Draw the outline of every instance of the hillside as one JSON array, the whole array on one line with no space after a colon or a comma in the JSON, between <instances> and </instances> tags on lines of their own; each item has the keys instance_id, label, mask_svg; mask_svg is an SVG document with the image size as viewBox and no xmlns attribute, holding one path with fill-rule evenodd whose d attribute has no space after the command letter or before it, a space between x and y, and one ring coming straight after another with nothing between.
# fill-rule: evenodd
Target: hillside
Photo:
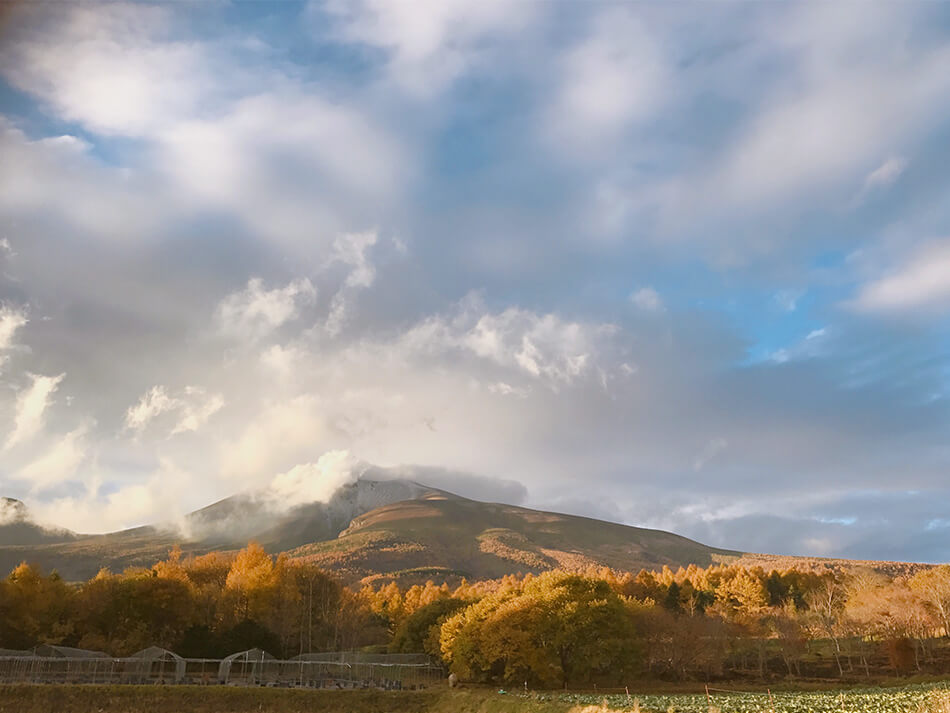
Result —
<instances>
[{"instance_id":1,"label":"hillside","mask_svg":"<svg viewBox=\"0 0 950 713\"><path fill-rule=\"evenodd\" d=\"M352 581L368 577L409 578L422 575L479 578L562 567L609 566L624 569L701 564L741 554L708 547L673 534L501 504L478 502L407 480L364 480L343 487L326 503L316 502L287 509L260 493L241 494L210 505L187 516L181 526L151 526L102 535L61 534L44 540L36 534L45 530L29 521L24 508L18 527L0 531L0 570L9 571L24 559L57 571L68 580L88 579L104 566L117 572L129 566L147 566L166 556L170 547L179 543L187 554L236 549L255 539L269 550L312 560Z\"/></svg>"},{"instance_id":2,"label":"hillside","mask_svg":"<svg viewBox=\"0 0 950 713\"><path fill-rule=\"evenodd\" d=\"M309 543L334 539L356 516L383 505L438 491L417 483L401 480L362 480L339 489L327 503L318 502L289 507L261 493L244 493L227 498L187 515L182 522L153 525L100 535L86 535L45 528L33 523L25 506L16 501L16 519L10 516L7 525L0 525L0 572L8 572L23 561L33 562L46 570L57 570L66 580L77 581L93 576L103 567L119 572L130 566L148 566L165 557L172 546L180 545L186 554L202 554L210 551L239 549L254 539L276 554Z\"/></svg>"},{"instance_id":3,"label":"hillside","mask_svg":"<svg viewBox=\"0 0 950 713\"><path fill-rule=\"evenodd\" d=\"M438 491L413 500L383 506L358 517L334 540L306 545L290 550L288 555L307 559L339 573L345 580L453 578L488 579L515 572L538 572L555 568L577 569L592 566L605 566L623 570L658 569L665 565L675 568L692 563L705 566L716 562L738 558L742 553L709 547L672 533L611 523L584 517L538 511L520 507L472 500Z\"/></svg>"},{"instance_id":4,"label":"hillside","mask_svg":"<svg viewBox=\"0 0 950 713\"><path fill-rule=\"evenodd\" d=\"M3 497L0 501L0 544L7 544L38 545L48 543L57 543L68 542L77 536L73 533L64 529L48 529L37 524L33 521L25 504L16 499Z\"/></svg>"},{"instance_id":5,"label":"hillside","mask_svg":"<svg viewBox=\"0 0 950 713\"><path fill-rule=\"evenodd\" d=\"M289 556L315 562L349 582L398 580L402 582L494 578L513 573L538 572L554 568L583 569L594 566L630 571L729 562L772 568L842 569L865 565L889 574L911 572L920 565L757 555L710 547L675 534L575 516L468 499L412 481L363 479L340 488L327 503L317 502L289 507L262 492L236 495L189 514L177 525L155 525L101 535L84 535L35 525L22 502L4 499L5 518L0 521L0 571L7 573L22 561L31 561L72 581L93 577L103 566L117 572L131 566L148 566L165 557L172 546L179 544L187 555L240 549L253 539L273 553L287 552Z\"/></svg>"}]
</instances>

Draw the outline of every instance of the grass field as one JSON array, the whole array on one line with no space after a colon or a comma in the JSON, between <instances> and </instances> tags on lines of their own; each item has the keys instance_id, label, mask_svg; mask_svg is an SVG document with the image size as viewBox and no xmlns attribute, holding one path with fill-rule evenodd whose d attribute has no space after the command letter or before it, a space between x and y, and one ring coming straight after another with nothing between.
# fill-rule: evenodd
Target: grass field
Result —
<instances>
[{"instance_id":1,"label":"grass field","mask_svg":"<svg viewBox=\"0 0 950 713\"><path fill-rule=\"evenodd\" d=\"M601 696L559 693L520 695L483 690L450 691L446 689L410 692L362 691L314 691L279 689L171 686L88 686L32 685L0 686L0 713L609 713L613 711L639 711L643 713L866 713L950 713L950 691L945 683L886 688L796 692L750 693L714 694L711 707L704 694L620 695Z\"/></svg>"}]
</instances>

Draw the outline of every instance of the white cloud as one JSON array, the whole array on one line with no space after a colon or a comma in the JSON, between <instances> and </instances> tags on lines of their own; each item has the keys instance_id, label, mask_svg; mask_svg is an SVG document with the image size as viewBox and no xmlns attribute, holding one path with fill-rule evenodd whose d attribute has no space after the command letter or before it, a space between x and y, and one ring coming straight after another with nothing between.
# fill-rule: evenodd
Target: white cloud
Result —
<instances>
[{"instance_id":1,"label":"white cloud","mask_svg":"<svg viewBox=\"0 0 950 713\"><path fill-rule=\"evenodd\" d=\"M520 398L526 398L529 393L529 389L514 386L505 382L496 382L488 386L488 390L492 393L505 396L514 396Z\"/></svg>"},{"instance_id":2,"label":"white cloud","mask_svg":"<svg viewBox=\"0 0 950 713\"><path fill-rule=\"evenodd\" d=\"M204 97L214 91L215 84L209 75L209 59L195 43L155 40L168 31L172 15L166 7L117 2L101 6L75 4L63 6L55 12L45 12L45 8L33 7L13 14L10 20L12 39L6 40L0 53L0 71L13 86L37 96L50 105L63 119L80 122L96 132L144 135L195 111Z\"/></svg>"},{"instance_id":3,"label":"white cloud","mask_svg":"<svg viewBox=\"0 0 950 713\"><path fill-rule=\"evenodd\" d=\"M178 38L186 27L176 7L117 2L98 8L73 4L56 13L41 5L13 12L0 54L0 73L15 86L42 99L59 118L77 122L100 136L119 134L145 139L134 166L113 167L79 155L50 173L55 184L67 183L78 170L116 183L105 195L114 196L120 208L129 208L128 215L87 197L97 192L98 181L57 190L24 173L17 153L9 155L0 170L0 200L18 208L38 202L46 211L50 192L58 197L55 204L86 220L99 234L112 227L134 234L142 233L128 218L141 222L158 214L166 224L170 216L199 209L238 217L256 233L286 245L313 247L314 235L346 229L368 199L381 206L401 185L409 163L399 144L357 107L359 103L305 82L293 66L261 61L268 48L256 38L234 34L201 41ZM61 145L43 145L45 154L64 154L86 145L74 137L62 137ZM46 167L34 165L38 147L32 146L31 174ZM144 180L158 185L139 186L141 193L129 190Z\"/></svg>"},{"instance_id":4,"label":"white cloud","mask_svg":"<svg viewBox=\"0 0 950 713\"><path fill-rule=\"evenodd\" d=\"M330 309L326 323L326 328L329 334L336 335L340 332L347 317L352 296L355 291L370 287L375 279L375 268L370 261L367 253L377 242L377 232L366 232L339 236L334 242L331 262L341 262L351 268L342 286L332 299Z\"/></svg>"},{"instance_id":5,"label":"white cloud","mask_svg":"<svg viewBox=\"0 0 950 713\"><path fill-rule=\"evenodd\" d=\"M775 246L756 227L766 216L780 234L783 221L815 209L814 200L824 209L846 204L855 184L866 181L867 167L880 160L883 149L913 146L939 124L945 98L950 87L950 51L943 45L921 45L911 52L893 39L906 30L915 15L890 6L877 7L856 23L852 14L829 4L802 4L763 14L740 34L743 50L728 54L717 72L700 72L695 79L711 78L718 86L709 87L685 74L679 88L682 95L697 98L710 91L743 108L720 139L696 153L665 152L674 170L669 180L649 180L640 191L654 196L646 204L658 207L663 233L698 235L705 242L715 242L719 261L734 264L771 251ZM781 65L751 99L741 80L751 66ZM878 179L895 177L899 162L886 167ZM734 86L723 80L729 70L738 70ZM696 226L714 224L717 229L696 230Z\"/></svg>"},{"instance_id":6,"label":"white cloud","mask_svg":"<svg viewBox=\"0 0 950 713\"><path fill-rule=\"evenodd\" d=\"M167 179L177 186L188 203L238 216L259 235L282 245L313 250L315 237L349 230L355 218L363 215L368 200L380 207L387 205L392 195L398 195L412 164L398 141L354 104L322 96L318 89L281 78L276 87L266 86L222 109L214 118L201 117L179 122L161 134L156 154Z\"/></svg>"},{"instance_id":7,"label":"white cloud","mask_svg":"<svg viewBox=\"0 0 950 713\"><path fill-rule=\"evenodd\" d=\"M573 383L582 377L599 371L597 364L607 356L609 340L618 332L617 326L606 323L590 323L566 320L554 313L542 314L514 307L498 312L489 311L474 293L462 301L454 314L435 316L421 321L409 329L400 337L398 350L414 357L458 353L471 355L489 364L540 380L552 388Z\"/></svg>"},{"instance_id":8,"label":"white cloud","mask_svg":"<svg viewBox=\"0 0 950 713\"><path fill-rule=\"evenodd\" d=\"M369 260L367 253L377 242L377 234L374 230L369 232L345 234L338 237L334 240L332 261L342 262L351 268L345 282L346 286L367 288L371 286L375 278L375 268Z\"/></svg>"},{"instance_id":9,"label":"white cloud","mask_svg":"<svg viewBox=\"0 0 950 713\"><path fill-rule=\"evenodd\" d=\"M86 142L68 134L33 140L0 115L0 153L5 158L0 164L0 210L22 221L41 214L46 222L56 217L62 221L61 230L79 232L94 239L113 238L127 244L132 236L140 240L153 235L158 225L165 225L179 214L181 207L170 201L167 187L157 184L149 172L131 171L119 166L105 164L95 158ZM25 252L29 246L19 245L20 251Z\"/></svg>"},{"instance_id":10,"label":"white cloud","mask_svg":"<svg viewBox=\"0 0 950 713\"><path fill-rule=\"evenodd\" d=\"M103 483L97 476L87 480L83 495L62 497L30 504L37 522L50 526L65 527L74 531L92 533L110 532L145 524L173 524L180 520L188 493L196 488L194 475L180 468L167 459L162 459L155 470L142 480L124 483L107 493L103 493Z\"/></svg>"},{"instance_id":11,"label":"white cloud","mask_svg":"<svg viewBox=\"0 0 950 713\"><path fill-rule=\"evenodd\" d=\"M316 461L297 465L289 470L274 477L270 484L268 494L282 510L298 505L316 502L327 502L341 486L356 481L365 467L346 450L328 451Z\"/></svg>"},{"instance_id":12,"label":"white cloud","mask_svg":"<svg viewBox=\"0 0 950 713\"><path fill-rule=\"evenodd\" d=\"M22 327L28 323L27 313L25 309L12 307L4 304L0 306L0 353L7 351L13 346L15 334ZM5 355L1 358L5 359Z\"/></svg>"},{"instance_id":13,"label":"white cloud","mask_svg":"<svg viewBox=\"0 0 950 713\"><path fill-rule=\"evenodd\" d=\"M522 2L514 3L492 0L469 2L465 0L356 0L330 2L327 8L336 21L340 39L381 49L388 54L387 72L390 79L410 93L423 96L438 91L483 60L488 47L506 36L518 37L527 27L536 10L533 3Z\"/></svg>"},{"instance_id":14,"label":"white cloud","mask_svg":"<svg viewBox=\"0 0 950 713\"><path fill-rule=\"evenodd\" d=\"M209 394L202 389L196 387L188 386L184 391L178 419L172 430L172 435L187 432L196 432L216 413L224 406L224 398L219 394Z\"/></svg>"},{"instance_id":15,"label":"white cloud","mask_svg":"<svg viewBox=\"0 0 950 713\"><path fill-rule=\"evenodd\" d=\"M888 159L866 177L864 184L864 190L867 191L888 186L892 184L902 175L908 164L906 159L899 157L893 157Z\"/></svg>"},{"instance_id":16,"label":"white cloud","mask_svg":"<svg viewBox=\"0 0 950 713\"><path fill-rule=\"evenodd\" d=\"M263 351L260 357L260 362L267 372L281 379L285 379L292 375L294 368L304 357L303 351L293 346L275 344Z\"/></svg>"},{"instance_id":17,"label":"white cloud","mask_svg":"<svg viewBox=\"0 0 950 713\"><path fill-rule=\"evenodd\" d=\"M658 292L653 287L644 287L639 289L630 295L630 301L639 309L650 312L655 312L663 309L663 302Z\"/></svg>"},{"instance_id":18,"label":"white cloud","mask_svg":"<svg viewBox=\"0 0 950 713\"><path fill-rule=\"evenodd\" d=\"M271 290L264 289L261 278L252 278L245 289L227 296L217 307L216 317L220 331L231 337L256 340L265 336L286 323L297 318L301 304L311 303L316 298L316 290L310 280L305 278L293 280L284 287Z\"/></svg>"},{"instance_id":19,"label":"white cloud","mask_svg":"<svg viewBox=\"0 0 950 713\"><path fill-rule=\"evenodd\" d=\"M613 7L598 15L588 36L565 55L560 66L561 83L555 102L548 110L548 121L554 136L566 151L583 151L592 144L611 141L612 135L632 122L649 118L663 105L671 81L662 54L654 35L629 8Z\"/></svg>"},{"instance_id":20,"label":"white cloud","mask_svg":"<svg viewBox=\"0 0 950 713\"><path fill-rule=\"evenodd\" d=\"M65 373L53 377L30 374L32 381L31 385L18 393L16 404L15 424L14 429L7 438L4 448L9 449L17 445L30 440L43 428L46 412L52 396L65 376Z\"/></svg>"},{"instance_id":21,"label":"white cloud","mask_svg":"<svg viewBox=\"0 0 950 713\"><path fill-rule=\"evenodd\" d=\"M930 244L918 249L906 259L904 263L888 273L863 285L849 305L859 311L873 313L921 313L926 314L943 313L950 309L950 240Z\"/></svg>"},{"instance_id":22,"label":"white cloud","mask_svg":"<svg viewBox=\"0 0 950 713\"><path fill-rule=\"evenodd\" d=\"M29 514L22 502L12 500L0 499L0 525L5 525L14 522L22 520Z\"/></svg>"},{"instance_id":23,"label":"white cloud","mask_svg":"<svg viewBox=\"0 0 950 713\"><path fill-rule=\"evenodd\" d=\"M48 450L16 473L16 478L30 483L31 491L36 493L74 478L79 467L87 457L87 442L88 427L84 425L68 433L60 439Z\"/></svg>"},{"instance_id":24,"label":"white cloud","mask_svg":"<svg viewBox=\"0 0 950 713\"><path fill-rule=\"evenodd\" d=\"M158 385L143 394L138 403L128 409L126 416L126 428L140 433L164 413L173 413L174 417L170 424L170 436L186 432L196 432L216 413L224 406L224 398L219 394L210 394L200 387L188 386L178 395L170 395L164 386Z\"/></svg>"},{"instance_id":25,"label":"white cloud","mask_svg":"<svg viewBox=\"0 0 950 713\"><path fill-rule=\"evenodd\" d=\"M137 404L129 408L126 415L126 427L133 430L142 430L157 416L178 406L177 400L170 397L163 386L155 386L143 395Z\"/></svg>"},{"instance_id":26,"label":"white cloud","mask_svg":"<svg viewBox=\"0 0 950 713\"><path fill-rule=\"evenodd\" d=\"M552 386L571 383L590 369L592 361L598 358L597 350L599 341L616 329L611 325L589 325L578 322L565 321L555 314L540 314L517 308L510 308L498 313L478 312L478 304L469 303L463 307L463 311L451 321L436 319L421 324L406 334L409 342L418 341L423 348L461 349L500 366L515 370L546 381Z\"/></svg>"},{"instance_id":27,"label":"white cloud","mask_svg":"<svg viewBox=\"0 0 950 713\"><path fill-rule=\"evenodd\" d=\"M220 443L220 468L226 479L234 481L238 487L250 485L264 473L279 472L313 457L321 450L319 445L326 435L326 413L321 410L321 402L313 394L301 394L293 397L265 403L233 438L226 439Z\"/></svg>"}]
</instances>

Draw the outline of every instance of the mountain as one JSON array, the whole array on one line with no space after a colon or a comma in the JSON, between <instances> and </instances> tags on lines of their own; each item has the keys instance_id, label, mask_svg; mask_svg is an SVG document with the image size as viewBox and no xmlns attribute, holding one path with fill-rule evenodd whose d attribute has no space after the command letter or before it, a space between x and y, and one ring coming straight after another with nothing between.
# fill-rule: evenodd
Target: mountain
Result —
<instances>
[{"instance_id":1,"label":"mountain","mask_svg":"<svg viewBox=\"0 0 950 713\"><path fill-rule=\"evenodd\" d=\"M408 480L364 478L339 488L328 501L290 506L263 492L236 495L189 514L177 525L148 526L102 535L83 535L61 530L45 529L33 523L23 503L8 499L0 500L0 572L8 572L24 560L58 572L67 580L87 580L104 567L118 572L130 566L148 566L165 557L172 546L180 545L185 553L200 554L213 550L237 550L254 539L273 553L286 552L290 557L308 560L336 573L347 582L397 580L405 584L432 580L484 579L556 568L580 569L603 566L626 571L732 562L755 566L789 567L796 564L813 569L839 569L863 565L883 571L908 573L918 566L899 563L863 563L750 554L710 547L675 534L570 515L474 500Z\"/></svg>"},{"instance_id":2,"label":"mountain","mask_svg":"<svg viewBox=\"0 0 950 713\"><path fill-rule=\"evenodd\" d=\"M606 566L622 570L659 569L666 565L675 568L693 563L704 566L717 562L736 559L743 553L713 548L671 533L617 524L578 516L539 511L504 504L479 502L443 492L432 492L415 499L382 506L355 518L336 539L303 545L288 551L289 556L304 558L339 573L345 580L414 579L465 577L471 579L495 578L514 572L538 572L555 568L577 569Z\"/></svg>"},{"instance_id":3,"label":"mountain","mask_svg":"<svg viewBox=\"0 0 950 713\"><path fill-rule=\"evenodd\" d=\"M282 551L307 543L333 539L359 515L389 504L441 491L408 480L384 480L362 479L338 488L327 503L315 502L288 508L268 494L254 493L233 496L190 514L185 519L184 531L195 541L233 547L243 547L252 538L272 551Z\"/></svg>"},{"instance_id":4,"label":"mountain","mask_svg":"<svg viewBox=\"0 0 950 713\"><path fill-rule=\"evenodd\" d=\"M12 544L33 545L67 542L75 538L75 534L65 529L49 529L36 524L33 520L25 504L19 500L3 497L0 500L0 544L8 543Z\"/></svg>"},{"instance_id":5,"label":"mountain","mask_svg":"<svg viewBox=\"0 0 950 713\"><path fill-rule=\"evenodd\" d=\"M282 552L320 564L350 582L366 578L415 579L428 577L487 578L518 572L536 572L557 567L609 566L623 570L694 564L705 565L742 554L713 548L670 533L616 524L583 517L538 511L503 504L479 502L411 481L362 479L340 488L327 503L318 502L288 507L264 493L239 494L189 514L179 526L147 526L104 535L54 534L25 521L0 528L0 570L8 571L24 560L58 571L66 580L88 579L104 566L116 572L130 566L148 566L163 557L177 543L188 553L238 549L255 539L273 553Z\"/></svg>"}]
</instances>

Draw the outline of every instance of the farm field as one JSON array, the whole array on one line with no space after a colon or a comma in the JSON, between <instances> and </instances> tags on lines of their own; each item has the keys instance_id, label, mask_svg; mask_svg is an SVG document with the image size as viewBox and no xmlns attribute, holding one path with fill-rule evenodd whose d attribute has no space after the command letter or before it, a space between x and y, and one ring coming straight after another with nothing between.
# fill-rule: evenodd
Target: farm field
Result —
<instances>
[{"instance_id":1,"label":"farm field","mask_svg":"<svg viewBox=\"0 0 950 713\"><path fill-rule=\"evenodd\" d=\"M725 693L713 690L709 701L705 693L642 695L612 695L604 696L569 694L550 696L551 700L575 705L580 709L606 705L609 710L636 710L660 713L671 711L678 713L794 713L950 713L950 689L946 683L885 688L872 688L841 690L807 691L740 692Z\"/></svg>"},{"instance_id":2,"label":"farm field","mask_svg":"<svg viewBox=\"0 0 950 713\"><path fill-rule=\"evenodd\" d=\"M377 691L311 691L279 689L177 686L173 687L28 685L0 686L0 713L234 713L610 713L629 710L644 713L903 713L950 713L950 687L946 682L898 687L796 692L792 691L773 692L771 701L767 693L714 693L710 707L705 694L608 695L541 693L524 695L485 690L395 692Z\"/></svg>"}]
</instances>

